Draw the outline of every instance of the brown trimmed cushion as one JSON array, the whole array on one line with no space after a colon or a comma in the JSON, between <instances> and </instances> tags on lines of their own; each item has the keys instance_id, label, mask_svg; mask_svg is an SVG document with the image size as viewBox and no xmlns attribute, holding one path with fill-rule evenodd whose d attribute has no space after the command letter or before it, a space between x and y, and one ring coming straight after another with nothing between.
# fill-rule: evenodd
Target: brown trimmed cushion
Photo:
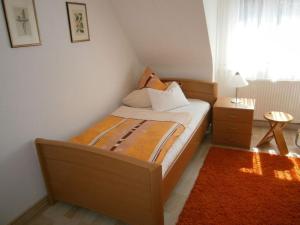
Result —
<instances>
[{"instance_id":1,"label":"brown trimmed cushion","mask_svg":"<svg viewBox=\"0 0 300 225\"><path fill-rule=\"evenodd\" d=\"M144 72L139 82L138 87L139 89L146 88L150 88L160 90L165 90L167 89L167 85L161 81L157 75L148 67L147 67Z\"/></svg>"}]
</instances>

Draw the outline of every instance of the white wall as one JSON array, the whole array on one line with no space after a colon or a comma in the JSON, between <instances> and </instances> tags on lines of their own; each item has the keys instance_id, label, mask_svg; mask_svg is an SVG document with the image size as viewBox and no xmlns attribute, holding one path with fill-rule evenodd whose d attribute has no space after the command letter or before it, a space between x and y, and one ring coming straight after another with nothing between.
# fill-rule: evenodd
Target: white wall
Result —
<instances>
[{"instance_id":1,"label":"white wall","mask_svg":"<svg viewBox=\"0 0 300 225\"><path fill-rule=\"evenodd\" d=\"M169 75L206 80L212 80L212 60L205 17L203 4L202 0L163 0L128 0L124 1L116 0L112 0L115 9L119 19L138 56L143 63L150 66L156 71L163 75Z\"/></svg>"},{"instance_id":2,"label":"white wall","mask_svg":"<svg viewBox=\"0 0 300 225\"><path fill-rule=\"evenodd\" d=\"M0 130L0 225L6 224L44 196L46 193L39 166L33 142L36 137L66 140L89 126L114 109L120 102L121 97L135 86L137 75L141 70L140 65L111 10L110 2L105 0L86 0L88 13L91 41L74 44L70 43L65 1L61 0L37 0L36 5L42 42L42 46L16 49L10 48L2 10L0 10Z\"/></svg>"},{"instance_id":3,"label":"white wall","mask_svg":"<svg viewBox=\"0 0 300 225\"><path fill-rule=\"evenodd\" d=\"M212 56L213 68L213 80L215 80L216 55L217 45L217 26L218 6L218 0L203 0L204 7L205 13L206 21L209 37L210 47Z\"/></svg>"}]
</instances>

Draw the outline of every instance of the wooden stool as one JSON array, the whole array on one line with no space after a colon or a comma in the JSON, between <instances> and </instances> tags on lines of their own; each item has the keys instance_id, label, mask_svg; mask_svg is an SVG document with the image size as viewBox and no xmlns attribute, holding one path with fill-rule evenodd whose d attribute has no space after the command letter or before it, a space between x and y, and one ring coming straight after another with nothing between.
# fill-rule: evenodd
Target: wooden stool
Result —
<instances>
[{"instance_id":1,"label":"wooden stool","mask_svg":"<svg viewBox=\"0 0 300 225\"><path fill-rule=\"evenodd\" d=\"M281 155L285 155L288 154L288 150L283 134L282 130L288 122L292 121L293 120L293 116L287 113L283 112L280 112L272 111L264 114L264 118L268 121L270 125L270 129L257 145L257 147L258 147L265 144L270 142L274 137L276 142L276 143Z\"/></svg>"}]
</instances>

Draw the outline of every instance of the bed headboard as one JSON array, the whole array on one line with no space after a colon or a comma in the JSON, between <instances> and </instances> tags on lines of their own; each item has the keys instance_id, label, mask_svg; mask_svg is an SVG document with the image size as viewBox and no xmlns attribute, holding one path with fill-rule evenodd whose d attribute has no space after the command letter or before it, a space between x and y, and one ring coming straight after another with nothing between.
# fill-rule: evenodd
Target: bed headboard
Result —
<instances>
[{"instance_id":1,"label":"bed headboard","mask_svg":"<svg viewBox=\"0 0 300 225\"><path fill-rule=\"evenodd\" d=\"M209 102L213 107L213 105L217 99L218 90L217 83L213 82L203 81L190 79L170 78L162 78L161 80L164 82L168 82L175 81L180 85L187 98L194 98L203 100Z\"/></svg>"}]
</instances>

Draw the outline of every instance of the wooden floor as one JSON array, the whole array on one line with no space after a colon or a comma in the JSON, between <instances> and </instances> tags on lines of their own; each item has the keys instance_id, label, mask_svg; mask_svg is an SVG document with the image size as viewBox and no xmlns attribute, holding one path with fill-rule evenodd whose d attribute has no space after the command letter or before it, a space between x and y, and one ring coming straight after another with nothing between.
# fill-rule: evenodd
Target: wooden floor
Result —
<instances>
[{"instance_id":1,"label":"wooden floor","mask_svg":"<svg viewBox=\"0 0 300 225\"><path fill-rule=\"evenodd\" d=\"M62 203L56 203L55 205L48 208L42 213L34 218L28 225L122 225L123 223L94 212ZM177 218L182 209L196 178L201 168L211 145L211 136L207 135L199 150L189 165L180 181L178 183L169 199L165 205L164 211L165 217L165 225L171 225L176 224ZM294 130L285 130L284 134L290 153L300 157L300 149L296 147L295 142L294 144L296 131ZM264 127L253 127L252 146L256 145L266 132L268 128ZM278 152L274 141L272 141L270 146L266 146L258 149L254 147L250 150L255 151L261 151L268 152L272 154L277 154Z\"/></svg>"}]
</instances>

